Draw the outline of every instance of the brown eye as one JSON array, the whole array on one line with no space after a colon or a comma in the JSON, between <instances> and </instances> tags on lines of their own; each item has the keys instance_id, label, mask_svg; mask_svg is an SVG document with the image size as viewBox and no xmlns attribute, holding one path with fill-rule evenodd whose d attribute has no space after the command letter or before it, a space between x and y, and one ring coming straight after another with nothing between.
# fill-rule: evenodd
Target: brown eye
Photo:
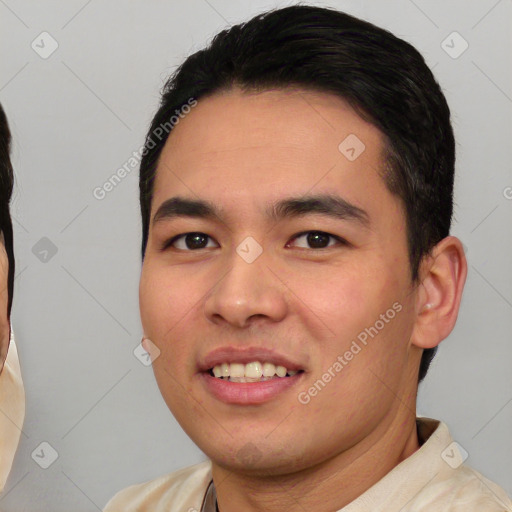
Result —
<instances>
[{"instance_id":1,"label":"brown eye","mask_svg":"<svg viewBox=\"0 0 512 512\"><path fill-rule=\"evenodd\" d=\"M319 231L307 231L296 235L292 241L301 240L301 238L306 245L298 245L298 247L305 248L322 249L330 247L337 244L330 244L330 240L337 241L342 244L346 243L343 239L325 232Z\"/></svg>"},{"instance_id":2,"label":"brown eye","mask_svg":"<svg viewBox=\"0 0 512 512\"><path fill-rule=\"evenodd\" d=\"M213 240L209 236L203 233L199 232L191 232L178 235L169 241L164 244L164 249L169 247L173 247L179 250L188 251L201 249L209 247L216 247L216 245L208 245L208 240Z\"/></svg>"}]
</instances>

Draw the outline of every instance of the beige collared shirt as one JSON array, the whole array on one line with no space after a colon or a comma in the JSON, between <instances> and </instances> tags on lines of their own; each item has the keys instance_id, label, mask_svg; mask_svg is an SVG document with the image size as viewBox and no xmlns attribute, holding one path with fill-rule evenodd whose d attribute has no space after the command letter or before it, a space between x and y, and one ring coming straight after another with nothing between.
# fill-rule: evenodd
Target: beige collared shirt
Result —
<instances>
[{"instance_id":1,"label":"beige collared shirt","mask_svg":"<svg viewBox=\"0 0 512 512\"><path fill-rule=\"evenodd\" d=\"M337 512L512 512L512 502L502 489L462 462L464 457L452 438L445 424L428 418L418 418L418 431L421 447L355 500ZM148 482L130 487L120 492L109 501L103 512L215 512L215 493L212 485L211 462L207 461Z\"/></svg>"},{"instance_id":2,"label":"beige collared shirt","mask_svg":"<svg viewBox=\"0 0 512 512\"><path fill-rule=\"evenodd\" d=\"M10 343L4 366L0 374L0 492L3 490L12 465L13 461L18 445L25 414L25 396L23 383L20 368L17 350L13 334L11 329Z\"/></svg>"}]
</instances>

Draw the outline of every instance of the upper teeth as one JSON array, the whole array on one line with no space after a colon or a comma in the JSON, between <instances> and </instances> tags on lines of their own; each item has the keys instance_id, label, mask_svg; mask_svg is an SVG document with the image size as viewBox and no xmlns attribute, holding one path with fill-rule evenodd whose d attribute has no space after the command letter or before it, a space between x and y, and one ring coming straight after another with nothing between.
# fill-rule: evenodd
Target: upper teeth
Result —
<instances>
[{"instance_id":1,"label":"upper teeth","mask_svg":"<svg viewBox=\"0 0 512 512\"><path fill-rule=\"evenodd\" d=\"M271 378L275 376L282 377L295 375L297 371L288 370L283 366L277 366L269 362L262 363L258 361L254 361L246 364L238 363L223 363L214 367L213 372L214 376L220 378L246 378L259 380L261 378Z\"/></svg>"}]
</instances>

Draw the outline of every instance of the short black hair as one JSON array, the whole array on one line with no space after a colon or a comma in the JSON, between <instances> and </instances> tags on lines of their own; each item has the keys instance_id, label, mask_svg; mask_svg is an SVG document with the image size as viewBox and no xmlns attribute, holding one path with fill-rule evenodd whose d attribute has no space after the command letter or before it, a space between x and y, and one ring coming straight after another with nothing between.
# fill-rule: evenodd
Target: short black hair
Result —
<instances>
[{"instance_id":1,"label":"short black hair","mask_svg":"<svg viewBox=\"0 0 512 512\"><path fill-rule=\"evenodd\" d=\"M15 264L13 242L13 233L12 222L10 214L9 205L12 194L14 178L13 169L10 158L11 134L5 113L0 103L0 231L4 234L5 246L9 264L8 275L8 317L10 317L13 296L14 276Z\"/></svg>"},{"instance_id":2,"label":"short black hair","mask_svg":"<svg viewBox=\"0 0 512 512\"><path fill-rule=\"evenodd\" d=\"M385 138L386 152L381 173L388 190L402 200L406 219L411 280L413 284L419 283L419 266L423 257L429 254L435 245L449 234L452 219L455 154L455 143L448 105L439 85L421 55L413 46L389 32L370 23L334 9L303 5L297 5L269 11L218 33L207 47L188 57L169 78L163 89L160 106L153 119L147 135L140 170L140 200L142 219L142 258L145 253L148 238L153 184L159 158L171 129L162 137L161 127L192 98L197 99L236 87L246 91L262 91L277 88L299 87L303 89L335 94L349 103L359 115L379 128ZM419 382L425 376L437 348L424 350L419 371Z\"/></svg>"}]
</instances>

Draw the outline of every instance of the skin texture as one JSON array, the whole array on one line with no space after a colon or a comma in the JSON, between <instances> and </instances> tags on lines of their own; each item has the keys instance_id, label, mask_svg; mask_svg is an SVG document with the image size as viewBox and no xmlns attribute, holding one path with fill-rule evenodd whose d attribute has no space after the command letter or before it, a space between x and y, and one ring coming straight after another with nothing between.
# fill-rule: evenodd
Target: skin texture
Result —
<instances>
[{"instance_id":1,"label":"skin texture","mask_svg":"<svg viewBox=\"0 0 512 512\"><path fill-rule=\"evenodd\" d=\"M292 89L249 93L233 90L205 98L175 127L161 155L154 186L151 218L162 203L173 196L211 200L223 211L222 220L182 218L151 223L140 283L140 311L145 335L158 349L153 370L165 401L187 434L212 460L220 510L274 511L301 508L319 511L337 510L353 500L418 448L415 419L418 368L423 348L434 347L451 332L457 317L467 266L460 240L451 236L443 239L423 262L419 287L410 283L404 212L398 198L390 194L378 173L382 164L383 136L377 128L361 119L342 99L329 94ZM276 349L304 369L299 382L263 405L226 404L209 394L197 365L211 350L225 345ZM308 193L334 193L368 212L371 224L368 230L357 223L316 214L275 222L264 215L266 204L288 196L301 196ZM298 393L311 387L350 346L360 332L371 326L397 301L403 308L307 405L299 402ZM188 249L183 239L162 251L165 241L186 232L201 232L211 237L206 248ZM299 233L313 229L344 238L348 245L331 238L326 249L312 248ZM355 161L349 161L337 148L350 133L356 135L367 147ZM263 247L263 253L250 265L236 253L237 246L250 235Z\"/></svg>"},{"instance_id":2,"label":"skin texture","mask_svg":"<svg viewBox=\"0 0 512 512\"><path fill-rule=\"evenodd\" d=\"M7 316L8 296L8 257L5 249L3 232L0 235L0 373L3 368L4 363L6 358L9 345L10 329L9 321Z\"/></svg>"}]
</instances>

